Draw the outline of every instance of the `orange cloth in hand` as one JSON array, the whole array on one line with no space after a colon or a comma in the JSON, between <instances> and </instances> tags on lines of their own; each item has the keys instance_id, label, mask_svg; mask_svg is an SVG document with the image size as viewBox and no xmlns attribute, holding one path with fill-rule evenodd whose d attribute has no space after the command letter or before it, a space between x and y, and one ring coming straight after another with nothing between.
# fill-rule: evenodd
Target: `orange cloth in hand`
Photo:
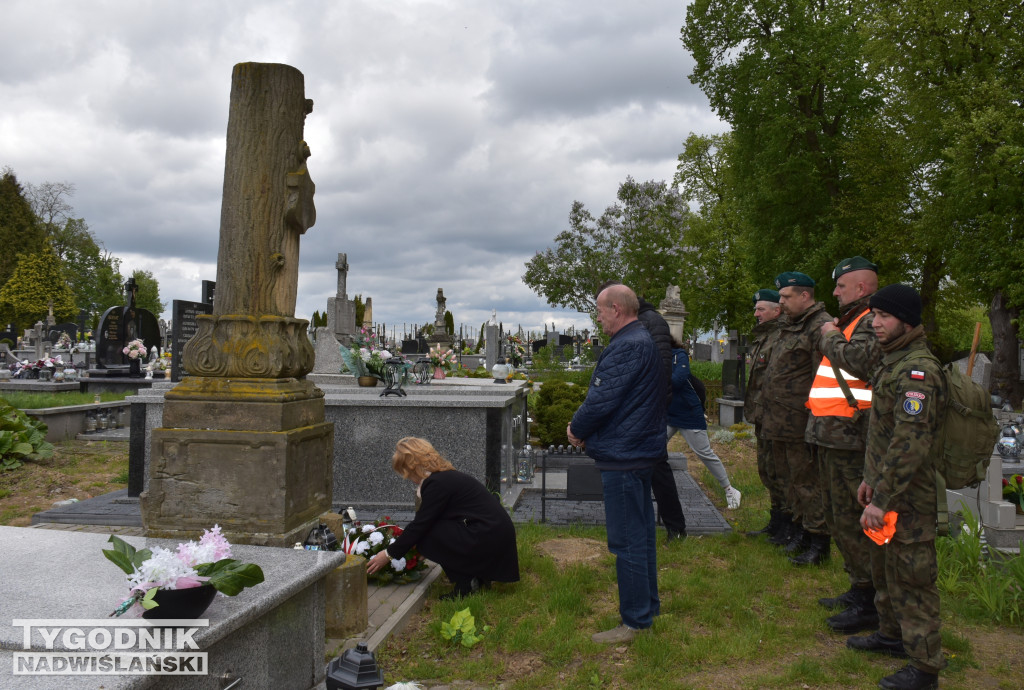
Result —
<instances>
[{"instance_id":1,"label":"orange cloth in hand","mask_svg":"<svg viewBox=\"0 0 1024 690\"><path fill-rule=\"evenodd\" d=\"M884 545L888 543L894 535L898 514L894 511L887 511L884 516L884 526L881 528L866 528L863 530L868 537L878 545Z\"/></svg>"}]
</instances>

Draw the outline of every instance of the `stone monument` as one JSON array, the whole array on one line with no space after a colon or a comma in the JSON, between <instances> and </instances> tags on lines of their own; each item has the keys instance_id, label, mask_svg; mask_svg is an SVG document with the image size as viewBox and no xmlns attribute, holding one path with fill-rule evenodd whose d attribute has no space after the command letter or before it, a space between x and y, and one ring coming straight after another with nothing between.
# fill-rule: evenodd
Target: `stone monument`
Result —
<instances>
[{"instance_id":1,"label":"stone monument","mask_svg":"<svg viewBox=\"0 0 1024 690\"><path fill-rule=\"evenodd\" d=\"M339 253L336 265L337 273L337 292L335 297L328 299L327 315L328 319L328 328L332 329L337 340L347 346L351 344L356 333L356 312L354 300L348 299L346 287L349 266L346 253Z\"/></svg>"},{"instance_id":2,"label":"stone monument","mask_svg":"<svg viewBox=\"0 0 1024 690\"><path fill-rule=\"evenodd\" d=\"M372 306L372 297L367 297L365 301L364 310L364 315L362 325L365 328L369 330L373 327Z\"/></svg>"},{"instance_id":3,"label":"stone monument","mask_svg":"<svg viewBox=\"0 0 1024 690\"><path fill-rule=\"evenodd\" d=\"M162 348L158 321L152 313L136 305L136 299L138 286L132 277L123 286L125 291L127 304L108 308L100 318L97 336L96 357L96 369L89 370L91 376L99 375L120 376L127 375L129 368L128 358L123 354L123 349L128 342L139 338L144 342L147 352L153 347Z\"/></svg>"},{"instance_id":4,"label":"stone monument","mask_svg":"<svg viewBox=\"0 0 1024 690\"><path fill-rule=\"evenodd\" d=\"M140 497L146 536L185 539L217 523L231 542L284 546L303 540L320 515L331 508L333 425L325 422L323 392L305 379L314 364L314 350L306 335L308 322L295 317L300 236L315 223L314 188L305 164L310 152L303 138L305 116L312 111L312 101L305 98L303 74L295 68L280 64L240 63L233 70L228 127L214 313L197 315L197 332L184 347L183 357L188 376L166 394L161 427L152 431L149 485Z\"/></svg>"},{"instance_id":5,"label":"stone monument","mask_svg":"<svg viewBox=\"0 0 1024 690\"><path fill-rule=\"evenodd\" d=\"M442 288L438 287L436 301L437 305L433 327L433 333L428 339L428 345L432 348L438 348L445 350L452 348L453 339L452 335L447 332L447 326L445 321L446 303Z\"/></svg>"},{"instance_id":6,"label":"stone monument","mask_svg":"<svg viewBox=\"0 0 1024 690\"><path fill-rule=\"evenodd\" d=\"M688 314L683 303L680 298L680 287L673 285L669 285L666 291L666 296L659 304L658 310L662 315L667 323L671 334L676 341L680 343L684 343L684 334L685 319Z\"/></svg>"}]
</instances>

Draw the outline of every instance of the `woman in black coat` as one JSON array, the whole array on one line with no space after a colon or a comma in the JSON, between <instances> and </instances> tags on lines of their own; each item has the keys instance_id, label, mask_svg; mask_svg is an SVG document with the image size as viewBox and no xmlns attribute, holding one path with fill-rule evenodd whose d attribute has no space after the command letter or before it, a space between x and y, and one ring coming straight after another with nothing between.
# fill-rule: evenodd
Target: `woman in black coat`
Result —
<instances>
[{"instance_id":1,"label":"woman in black coat","mask_svg":"<svg viewBox=\"0 0 1024 690\"><path fill-rule=\"evenodd\" d=\"M366 571L371 574L386 566L390 559L402 558L414 545L424 557L440 564L455 588L443 599L452 599L469 594L489 585L491 581L514 582L519 580L519 574L515 528L508 513L502 506L498 497L492 494L476 479L455 469L424 438L406 437L397 442L392 464L395 472L417 484L418 507L414 519L396 541L370 559Z\"/></svg>"}]
</instances>

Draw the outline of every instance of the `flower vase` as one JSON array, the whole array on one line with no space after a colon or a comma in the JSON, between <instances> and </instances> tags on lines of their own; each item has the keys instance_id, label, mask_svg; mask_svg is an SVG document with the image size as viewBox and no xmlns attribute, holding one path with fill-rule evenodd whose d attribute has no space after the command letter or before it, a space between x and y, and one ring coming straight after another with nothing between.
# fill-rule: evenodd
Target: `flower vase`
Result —
<instances>
[{"instance_id":1,"label":"flower vase","mask_svg":"<svg viewBox=\"0 0 1024 690\"><path fill-rule=\"evenodd\" d=\"M445 370L443 366L438 366L434 368L433 377L435 379L442 380L446 378Z\"/></svg>"},{"instance_id":2,"label":"flower vase","mask_svg":"<svg viewBox=\"0 0 1024 690\"><path fill-rule=\"evenodd\" d=\"M358 385L362 387L376 387L378 379L373 376L358 376L357 381Z\"/></svg>"},{"instance_id":3,"label":"flower vase","mask_svg":"<svg viewBox=\"0 0 1024 690\"><path fill-rule=\"evenodd\" d=\"M141 371L141 364L138 358L134 359L130 359L129 362L129 374L128 374L130 378L141 378L143 375Z\"/></svg>"},{"instance_id":4,"label":"flower vase","mask_svg":"<svg viewBox=\"0 0 1024 690\"><path fill-rule=\"evenodd\" d=\"M153 598L159 606L144 611L142 617L146 619L195 619L200 617L212 603L217 591L212 585L207 584L198 587L172 590L166 589L159 589Z\"/></svg>"}]
</instances>

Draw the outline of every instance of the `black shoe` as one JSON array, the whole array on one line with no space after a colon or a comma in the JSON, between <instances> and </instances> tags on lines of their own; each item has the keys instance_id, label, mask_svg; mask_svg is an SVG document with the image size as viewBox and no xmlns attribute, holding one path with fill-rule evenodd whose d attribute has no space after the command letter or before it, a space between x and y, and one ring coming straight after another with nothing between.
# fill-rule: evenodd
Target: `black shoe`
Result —
<instances>
[{"instance_id":1,"label":"black shoe","mask_svg":"<svg viewBox=\"0 0 1024 690\"><path fill-rule=\"evenodd\" d=\"M869 630L878 630L879 620L877 611L873 605L869 607L854 606L827 619L827 624L833 632L849 634Z\"/></svg>"},{"instance_id":2,"label":"black shoe","mask_svg":"<svg viewBox=\"0 0 1024 690\"><path fill-rule=\"evenodd\" d=\"M851 589L835 597L824 597L819 599L818 602L822 607L833 610L838 609L845 609L852 605L856 600L855 590L852 586Z\"/></svg>"},{"instance_id":3,"label":"black shoe","mask_svg":"<svg viewBox=\"0 0 1024 690\"><path fill-rule=\"evenodd\" d=\"M831 552L831 539L829 534L812 534L809 534L809 544L808 548L798 555L790 558L790 562L796 565L819 565L829 560Z\"/></svg>"},{"instance_id":4,"label":"black shoe","mask_svg":"<svg viewBox=\"0 0 1024 690\"><path fill-rule=\"evenodd\" d=\"M773 509L770 513L770 519L766 526L759 530L746 532L745 535L751 537L758 537L764 535L770 537L774 536L785 523L785 516L779 511Z\"/></svg>"},{"instance_id":5,"label":"black shoe","mask_svg":"<svg viewBox=\"0 0 1024 690\"><path fill-rule=\"evenodd\" d=\"M479 578L474 577L467 582L457 582L451 591L440 596L439 599L443 601L454 601L478 592L482 588L489 588L489 582L484 586Z\"/></svg>"},{"instance_id":6,"label":"black shoe","mask_svg":"<svg viewBox=\"0 0 1024 690\"><path fill-rule=\"evenodd\" d=\"M666 544L677 540L681 541L687 539L687 534L685 530L679 531L667 528L666 529L667 536L666 539Z\"/></svg>"},{"instance_id":7,"label":"black shoe","mask_svg":"<svg viewBox=\"0 0 1024 690\"><path fill-rule=\"evenodd\" d=\"M780 518L780 525L774 535L768 539L768 543L778 546L786 544L790 541L794 530L798 528L792 520L792 516L783 514Z\"/></svg>"},{"instance_id":8,"label":"black shoe","mask_svg":"<svg viewBox=\"0 0 1024 690\"><path fill-rule=\"evenodd\" d=\"M867 636L853 636L848 638L845 646L856 651L863 651L883 653L898 658L907 658L907 653L904 647L902 639L893 639L886 637L876 631Z\"/></svg>"},{"instance_id":9,"label":"black shoe","mask_svg":"<svg viewBox=\"0 0 1024 690\"><path fill-rule=\"evenodd\" d=\"M908 664L903 669L880 680L879 687L888 690L926 690L938 688L938 675L934 673L928 673Z\"/></svg>"},{"instance_id":10,"label":"black shoe","mask_svg":"<svg viewBox=\"0 0 1024 690\"><path fill-rule=\"evenodd\" d=\"M792 556L802 552L810 546L811 533L805 531L801 526L797 526L793 531L790 541L783 547L784 552Z\"/></svg>"}]
</instances>

